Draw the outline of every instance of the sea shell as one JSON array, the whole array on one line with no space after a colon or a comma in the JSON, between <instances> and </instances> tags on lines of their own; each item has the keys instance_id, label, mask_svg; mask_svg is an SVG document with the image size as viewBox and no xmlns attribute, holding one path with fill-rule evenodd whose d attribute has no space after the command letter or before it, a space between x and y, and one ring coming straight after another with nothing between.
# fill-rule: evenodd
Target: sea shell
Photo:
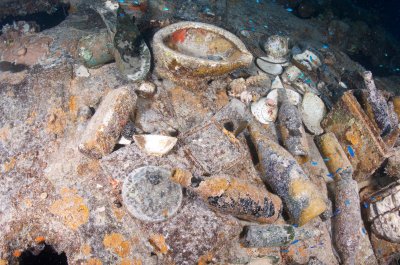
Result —
<instances>
[{"instance_id":1,"label":"sea shell","mask_svg":"<svg viewBox=\"0 0 400 265\"><path fill-rule=\"evenodd\" d=\"M308 130L315 135L320 135L325 131L321 127L320 123L326 114L327 111L325 105L321 99L317 95L308 92L304 95L302 104L300 110L302 117L303 122Z\"/></svg>"},{"instance_id":2,"label":"sea shell","mask_svg":"<svg viewBox=\"0 0 400 265\"><path fill-rule=\"evenodd\" d=\"M299 105L302 100L301 95L295 91L290 89L286 89L286 93L290 103L297 106L298 105ZM278 91L277 89L273 89L272 92L271 90L267 96L267 98L272 100L276 102L278 102Z\"/></svg>"},{"instance_id":3,"label":"sea shell","mask_svg":"<svg viewBox=\"0 0 400 265\"><path fill-rule=\"evenodd\" d=\"M255 118L260 122L264 124L268 124L271 122L275 122L276 118L277 118L278 110L277 101L275 101L266 97L263 97L256 102L251 105L251 111Z\"/></svg>"},{"instance_id":4,"label":"sea shell","mask_svg":"<svg viewBox=\"0 0 400 265\"><path fill-rule=\"evenodd\" d=\"M151 155L160 156L161 156L167 153L174 147L177 142L177 138L168 136L158 135L134 135L133 138L138 147L145 152Z\"/></svg>"},{"instance_id":5,"label":"sea shell","mask_svg":"<svg viewBox=\"0 0 400 265\"><path fill-rule=\"evenodd\" d=\"M256 63L257 67L264 72L273 75L280 75L283 71L283 67L279 64L271 63L265 60L267 58L265 57L259 57L261 58L257 58Z\"/></svg>"}]
</instances>

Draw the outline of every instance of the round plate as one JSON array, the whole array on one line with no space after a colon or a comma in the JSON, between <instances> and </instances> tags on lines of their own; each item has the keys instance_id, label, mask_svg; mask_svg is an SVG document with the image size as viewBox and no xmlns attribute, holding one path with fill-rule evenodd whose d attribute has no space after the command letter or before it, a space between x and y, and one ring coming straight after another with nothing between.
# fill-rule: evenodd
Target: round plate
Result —
<instances>
[{"instance_id":1,"label":"round plate","mask_svg":"<svg viewBox=\"0 0 400 265\"><path fill-rule=\"evenodd\" d=\"M123 183L122 192L123 201L128 210L134 217L144 221L148 221L152 222L163 221L175 214L181 205L182 199L182 190L180 186L170 180L171 171L161 167L151 166L147 166L136 169L130 173Z\"/></svg>"}]
</instances>

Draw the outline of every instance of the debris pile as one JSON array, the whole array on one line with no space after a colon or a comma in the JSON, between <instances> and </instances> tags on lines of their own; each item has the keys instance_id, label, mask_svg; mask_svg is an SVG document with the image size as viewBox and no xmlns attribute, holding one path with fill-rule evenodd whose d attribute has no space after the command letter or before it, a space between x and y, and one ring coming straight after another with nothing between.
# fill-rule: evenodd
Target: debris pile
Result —
<instances>
[{"instance_id":1,"label":"debris pile","mask_svg":"<svg viewBox=\"0 0 400 265\"><path fill-rule=\"evenodd\" d=\"M376 87L371 71L352 70L351 74L339 70L338 62L345 60L337 50L290 42L290 36L271 34L262 37L258 47L246 47L239 36L217 26L199 22L167 23L153 30L151 41L147 41L132 16L136 15L144 23L148 2L116 4L108 0L105 6L95 4L91 7L104 25L102 29L75 38L70 77L54 86L70 85L63 93L55 92L57 100L48 102L59 107L45 115L52 138L34 131L51 143L51 148L31 161L26 172L28 182L36 166L41 180L28 185L53 188L39 193L44 221L70 239L77 236L80 240L61 241L56 233L40 242L44 247L51 243L66 252L68 262L80 264L131 264L385 264L396 259L400 250L400 193L399 98ZM7 225L4 234L8 245L0 245L0 265L18 260L22 248L12 240L14 231ZM32 210L32 200L37 200L37 191L20 201L20 192L10 189L14 197L5 203ZM5 179L12 179L15 169L27 165L11 157L0 169ZM209 18L218 16L207 8L191 10L186 4L178 10L178 17L187 17L190 12L200 13ZM0 151L4 150L3 143L18 122L0 128ZM314 12L305 0L297 9L301 16L308 17ZM10 54L19 59L16 44L10 44L0 56L7 59ZM20 97L7 80L7 98ZM53 52L57 38L47 43L45 54ZM38 231L18 226L22 234L32 236ZM36 88L36 82L23 98L30 96ZM5 211L14 211L0 205L0 218ZM27 117L34 120L37 114L30 110Z\"/></svg>"}]
</instances>

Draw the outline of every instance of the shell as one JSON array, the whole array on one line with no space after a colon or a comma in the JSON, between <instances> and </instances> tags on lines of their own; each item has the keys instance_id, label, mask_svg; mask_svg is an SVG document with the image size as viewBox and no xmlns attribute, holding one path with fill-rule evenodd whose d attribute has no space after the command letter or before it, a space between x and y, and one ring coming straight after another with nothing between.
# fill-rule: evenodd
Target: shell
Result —
<instances>
[{"instance_id":1,"label":"shell","mask_svg":"<svg viewBox=\"0 0 400 265\"><path fill-rule=\"evenodd\" d=\"M177 142L177 138L168 136L158 135L134 135L133 138L138 147L145 152L151 155L160 156L161 156L169 152L175 146Z\"/></svg>"},{"instance_id":2,"label":"shell","mask_svg":"<svg viewBox=\"0 0 400 265\"><path fill-rule=\"evenodd\" d=\"M264 72L273 75L280 75L283 71L283 67L279 64L271 63L265 60L267 58L265 57L259 57L261 58L257 58L256 63L257 67Z\"/></svg>"},{"instance_id":3,"label":"shell","mask_svg":"<svg viewBox=\"0 0 400 265\"><path fill-rule=\"evenodd\" d=\"M286 89L286 93L288 97L290 103L297 106L298 105L300 104L302 100L301 95L297 92L293 90L289 89ZM277 89L273 89L272 92L271 90L267 96L267 98L272 100L276 102L278 102L278 91Z\"/></svg>"},{"instance_id":4,"label":"shell","mask_svg":"<svg viewBox=\"0 0 400 265\"><path fill-rule=\"evenodd\" d=\"M302 104L300 110L302 117L302 119L307 129L312 133L316 135L321 135L324 131L320 124L325 115L327 111L325 105L321 99L316 95L312 93L305 93Z\"/></svg>"},{"instance_id":5,"label":"shell","mask_svg":"<svg viewBox=\"0 0 400 265\"><path fill-rule=\"evenodd\" d=\"M275 101L266 97L263 97L256 102L251 105L251 111L255 118L260 122L264 124L268 124L271 122L275 122L278 112L278 108L277 101Z\"/></svg>"}]
</instances>

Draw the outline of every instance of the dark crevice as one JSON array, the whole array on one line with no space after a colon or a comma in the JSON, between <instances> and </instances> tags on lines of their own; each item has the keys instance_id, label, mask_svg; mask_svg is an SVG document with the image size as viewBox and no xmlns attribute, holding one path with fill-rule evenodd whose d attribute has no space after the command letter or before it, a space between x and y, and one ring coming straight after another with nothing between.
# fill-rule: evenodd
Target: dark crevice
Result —
<instances>
[{"instance_id":1,"label":"dark crevice","mask_svg":"<svg viewBox=\"0 0 400 265\"><path fill-rule=\"evenodd\" d=\"M44 12L40 12L32 14L21 16L8 16L0 20L0 29L7 24L13 24L13 22L20 21L35 22L39 27L41 31L54 27L58 25L65 20L68 15L69 4L62 4L55 7L55 11L51 13ZM2 34L0 30L0 35Z\"/></svg>"},{"instance_id":2,"label":"dark crevice","mask_svg":"<svg viewBox=\"0 0 400 265\"><path fill-rule=\"evenodd\" d=\"M40 246L33 247L26 250L21 255L19 264L22 265L68 265L67 258L66 254L63 252L58 254L52 246L47 244L40 244Z\"/></svg>"},{"instance_id":3,"label":"dark crevice","mask_svg":"<svg viewBox=\"0 0 400 265\"><path fill-rule=\"evenodd\" d=\"M246 142L250 152L252 161L254 165L258 165L260 161L259 160L259 159L256 147L254 143L249 134L245 134L245 136Z\"/></svg>"}]
</instances>

